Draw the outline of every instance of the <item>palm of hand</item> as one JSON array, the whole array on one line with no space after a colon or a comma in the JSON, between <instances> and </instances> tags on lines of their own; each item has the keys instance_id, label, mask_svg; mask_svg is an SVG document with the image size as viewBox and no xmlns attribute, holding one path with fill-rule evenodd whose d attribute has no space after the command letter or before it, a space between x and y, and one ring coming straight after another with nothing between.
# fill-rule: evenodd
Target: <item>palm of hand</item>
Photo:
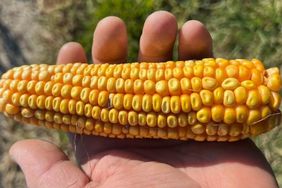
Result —
<instances>
[{"instance_id":1,"label":"palm of hand","mask_svg":"<svg viewBox=\"0 0 282 188\"><path fill-rule=\"evenodd\" d=\"M13 145L10 151L13 158L23 170L29 187L104 187L108 188L114 187L195 187L277 187L276 183L270 168L262 154L250 140L246 140L234 143L200 143L191 141L185 142L150 140L120 140L89 136L83 136L77 139L72 134L70 138L75 144L75 151L82 170L74 164L53 144L37 140L31 140L21 141ZM170 14L164 11L153 13L146 21L140 41L139 61L163 61L171 59L173 46L177 35L177 26L175 18ZM125 26L119 19L112 17L103 20L99 23L94 34L92 54L94 62L101 62L117 63L126 61L127 47L127 38ZM184 24L179 33L179 59L194 59L212 56L211 37L203 25L195 21L191 21ZM85 62L86 58L83 48L78 43L67 43L60 51L58 57L58 63Z\"/></svg>"}]
</instances>

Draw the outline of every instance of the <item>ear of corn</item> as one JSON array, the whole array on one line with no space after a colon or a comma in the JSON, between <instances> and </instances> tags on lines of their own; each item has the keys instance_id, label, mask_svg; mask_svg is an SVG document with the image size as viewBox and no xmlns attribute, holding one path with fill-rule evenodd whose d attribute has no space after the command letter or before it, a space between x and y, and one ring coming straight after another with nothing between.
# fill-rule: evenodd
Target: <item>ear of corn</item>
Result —
<instances>
[{"instance_id":1,"label":"ear of corn","mask_svg":"<svg viewBox=\"0 0 282 188\"><path fill-rule=\"evenodd\" d=\"M12 117L19 121L81 134L96 135L118 138L154 138L186 140L191 139L199 141L234 141L242 139L268 131L280 123L280 113L279 109L281 98L279 94L281 81L278 67L265 70L263 64L257 59L248 60L242 59L231 60L207 58L202 60L155 63L107 64L84 64L80 63L61 65L26 65L12 69L3 74L0 83L0 111L7 116Z\"/></svg>"}]
</instances>

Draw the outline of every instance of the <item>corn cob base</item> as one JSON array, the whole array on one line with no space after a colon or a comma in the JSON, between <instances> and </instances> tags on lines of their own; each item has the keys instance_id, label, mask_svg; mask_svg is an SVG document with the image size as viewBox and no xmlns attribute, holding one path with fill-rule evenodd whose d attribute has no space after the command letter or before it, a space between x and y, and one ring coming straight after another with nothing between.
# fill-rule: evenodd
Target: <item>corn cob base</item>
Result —
<instances>
[{"instance_id":1,"label":"corn cob base","mask_svg":"<svg viewBox=\"0 0 282 188\"><path fill-rule=\"evenodd\" d=\"M205 141L235 141L263 133L280 124L281 113L278 108L281 100L279 93L281 82L278 68L265 69L259 60L228 60L220 58L216 59L209 58L198 61L185 61L158 63L138 63L114 65L105 64L97 65L91 65L78 63L63 65L33 65L14 68L5 73L0 80L0 109L6 116L11 117L21 122L53 128L80 134L104 136L114 138L152 138Z\"/></svg>"}]
</instances>

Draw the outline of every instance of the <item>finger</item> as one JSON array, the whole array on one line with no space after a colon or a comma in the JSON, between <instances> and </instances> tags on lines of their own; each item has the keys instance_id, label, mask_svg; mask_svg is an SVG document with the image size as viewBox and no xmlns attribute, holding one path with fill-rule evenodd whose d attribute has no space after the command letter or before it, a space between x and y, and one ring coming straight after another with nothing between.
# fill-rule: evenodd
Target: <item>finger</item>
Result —
<instances>
[{"instance_id":1,"label":"finger","mask_svg":"<svg viewBox=\"0 0 282 188\"><path fill-rule=\"evenodd\" d=\"M93 38L92 53L93 62L96 63L121 63L126 61L127 55L127 36L126 27L124 23L120 18L112 16L103 19L99 22L95 30Z\"/></svg>"},{"instance_id":2,"label":"finger","mask_svg":"<svg viewBox=\"0 0 282 188\"><path fill-rule=\"evenodd\" d=\"M65 64L69 63L80 62L84 63L88 61L87 60L85 52L83 48L79 43L75 42L70 42L65 44L64 44L59 51L57 58L57 64Z\"/></svg>"},{"instance_id":3,"label":"finger","mask_svg":"<svg viewBox=\"0 0 282 188\"><path fill-rule=\"evenodd\" d=\"M173 48L177 33L177 22L175 18L171 13L164 11L157 11L152 14L147 18L145 22L140 40L139 61L156 61L154 62L170 60L172 57L173 52Z\"/></svg>"},{"instance_id":4,"label":"finger","mask_svg":"<svg viewBox=\"0 0 282 188\"><path fill-rule=\"evenodd\" d=\"M192 20L185 23L180 30L179 35L179 45L178 50L179 56L179 60L198 59L204 58L207 57L211 57L213 56L212 51L212 40L211 36L204 25L200 22L195 20Z\"/></svg>"},{"instance_id":5,"label":"finger","mask_svg":"<svg viewBox=\"0 0 282 188\"><path fill-rule=\"evenodd\" d=\"M23 171L25 176L27 185L31 188L42 187L42 188L47 187L59 188L60 187L82 187L88 183L88 178L78 167L73 164L61 150L54 145L50 143L44 141L36 140L25 140L15 143L10 149L10 154L12 158L16 161Z\"/></svg>"}]
</instances>

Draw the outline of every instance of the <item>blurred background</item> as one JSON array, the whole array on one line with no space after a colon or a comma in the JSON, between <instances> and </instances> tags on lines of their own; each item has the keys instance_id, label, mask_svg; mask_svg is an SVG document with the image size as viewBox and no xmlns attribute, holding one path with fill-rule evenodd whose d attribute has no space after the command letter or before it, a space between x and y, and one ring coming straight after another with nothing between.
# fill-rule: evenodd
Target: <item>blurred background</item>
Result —
<instances>
[{"instance_id":1,"label":"blurred background","mask_svg":"<svg viewBox=\"0 0 282 188\"><path fill-rule=\"evenodd\" d=\"M128 61L136 61L140 36L145 19L148 15L156 10L166 10L171 12L177 17L179 28L186 20L197 19L204 23L210 32L214 41L214 53L216 57L233 58L257 58L262 60L266 67L275 66L282 68L282 0L272 0L265 1L255 0L247 0L235 3L239 1L219 0L162 0L156 1L148 0L33 0L0 0L0 74L12 67L24 64L43 63L54 64L60 46L69 41L78 41L85 47L89 60L90 58L93 30L100 19L112 15L118 16L124 20L127 25L129 44L129 54ZM65 133L52 131L37 127L19 125L13 121L0 116L0 186L5 188L26 187L23 175L19 168L10 159L8 153L9 148L14 142L27 138L38 138L50 141L58 145L73 159L73 154ZM276 128L269 133L262 135L255 139L256 144L260 147L273 169L281 188L282 186L282 132L281 126Z\"/></svg>"}]
</instances>

